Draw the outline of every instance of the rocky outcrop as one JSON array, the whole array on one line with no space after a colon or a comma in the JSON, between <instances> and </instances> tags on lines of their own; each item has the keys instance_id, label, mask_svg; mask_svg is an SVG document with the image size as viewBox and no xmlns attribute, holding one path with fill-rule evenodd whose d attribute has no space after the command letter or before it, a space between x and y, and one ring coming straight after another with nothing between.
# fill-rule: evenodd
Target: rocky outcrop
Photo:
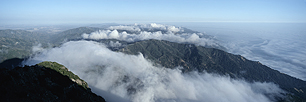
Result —
<instances>
[{"instance_id":1,"label":"rocky outcrop","mask_svg":"<svg viewBox=\"0 0 306 102\"><path fill-rule=\"evenodd\" d=\"M69 102L73 101L86 102L92 102L96 101L101 102L106 102L102 97L92 93L88 86L85 88L82 86L72 81L70 77L62 74L53 69L45 67L41 65L37 65L33 66L17 67L11 70L4 68L0 69L0 102L19 102L48 101L58 101ZM72 79L77 81L83 83L82 79ZM46 62L49 64L53 64L57 65L57 63Z\"/></svg>"},{"instance_id":2,"label":"rocky outcrop","mask_svg":"<svg viewBox=\"0 0 306 102\"><path fill-rule=\"evenodd\" d=\"M55 62L43 61L45 62L42 62L38 64L37 65L41 67L44 67L52 69L62 74L63 75L67 76L74 82L78 84L86 89L89 88L87 83L76 75L70 71L64 66Z\"/></svg>"}]
</instances>

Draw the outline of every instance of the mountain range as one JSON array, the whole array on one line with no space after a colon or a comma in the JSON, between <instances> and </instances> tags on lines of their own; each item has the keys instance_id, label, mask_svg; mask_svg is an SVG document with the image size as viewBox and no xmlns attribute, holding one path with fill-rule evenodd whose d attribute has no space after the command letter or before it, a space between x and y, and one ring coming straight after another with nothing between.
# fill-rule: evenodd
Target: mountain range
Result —
<instances>
[{"instance_id":1,"label":"mountain range","mask_svg":"<svg viewBox=\"0 0 306 102\"><path fill-rule=\"evenodd\" d=\"M179 43L163 40L153 39L143 40L132 42L115 39L86 39L82 38L82 34L88 34L100 30L110 29L108 28L82 27L64 31L57 34L47 35L31 32L19 30L0 30L1 54L0 52L1 72L1 83L7 83L2 85L1 98L7 101L11 101L17 92L18 99L25 99L29 101L36 100L46 100L51 101L57 96L58 100L67 101L77 101L71 97L79 96L80 100L93 101L104 101L104 99L87 90L88 86L81 86L76 79L71 79L72 77L76 77L73 73L69 73L67 68L54 62L46 62L32 66L17 67L12 69L10 68L16 66L24 59L15 59L18 58L22 58L26 59L31 57L32 47L39 42L43 44L43 47L56 47L67 41L88 40L106 44L108 48L116 52L121 52L130 55L137 55L141 52L145 58L154 62L154 66L161 66L174 69L178 66L182 67L181 72L186 73L196 71L200 73L213 73L232 78L245 80L249 82L269 82L277 84L282 89L286 91L285 98L276 97L277 101L306 101L306 96L303 90L306 90L306 81L295 78L268 67L257 61L251 61L240 55L236 55L226 52L223 47L201 46L190 43ZM119 33L125 32L138 34L142 32L126 30L118 29ZM156 32L161 28L155 29L142 28L141 31ZM183 28L184 33L198 33L198 32ZM110 41L115 42L120 42L120 45L116 46L110 46ZM212 38L208 34L202 37ZM161 30L162 33L167 33L167 30ZM77 77L81 82L83 80ZM32 91L32 90L40 89L37 91ZM36 98L37 96L41 96L41 98ZM83 97L79 95L84 95Z\"/></svg>"}]
</instances>

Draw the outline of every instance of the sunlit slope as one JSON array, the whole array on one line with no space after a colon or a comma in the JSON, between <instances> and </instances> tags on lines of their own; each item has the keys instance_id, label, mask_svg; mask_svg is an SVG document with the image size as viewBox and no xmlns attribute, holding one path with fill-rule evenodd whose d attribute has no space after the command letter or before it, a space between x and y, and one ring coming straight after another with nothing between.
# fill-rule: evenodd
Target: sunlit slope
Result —
<instances>
[{"instance_id":1,"label":"sunlit slope","mask_svg":"<svg viewBox=\"0 0 306 102\"><path fill-rule=\"evenodd\" d=\"M52 69L60 73L65 76L67 76L73 81L80 85L84 88L86 89L89 88L87 83L83 80L81 79L76 75L70 71L64 66L55 62L54 62L44 61L46 62L42 62L36 65L43 67Z\"/></svg>"},{"instance_id":2,"label":"sunlit slope","mask_svg":"<svg viewBox=\"0 0 306 102\"><path fill-rule=\"evenodd\" d=\"M47 37L42 34L30 32L22 30L0 30L0 62L1 62L8 59L15 58L23 58L30 55L32 48L35 44L41 43L45 43Z\"/></svg>"},{"instance_id":3,"label":"sunlit slope","mask_svg":"<svg viewBox=\"0 0 306 102\"><path fill-rule=\"evenodd\" d=\"M24 58L26 56L30 55L32 44L30 41L27 41L22 39L8 38L0 37L0 63L5 60L13 58Z\"/></svg>"}]
</instances>

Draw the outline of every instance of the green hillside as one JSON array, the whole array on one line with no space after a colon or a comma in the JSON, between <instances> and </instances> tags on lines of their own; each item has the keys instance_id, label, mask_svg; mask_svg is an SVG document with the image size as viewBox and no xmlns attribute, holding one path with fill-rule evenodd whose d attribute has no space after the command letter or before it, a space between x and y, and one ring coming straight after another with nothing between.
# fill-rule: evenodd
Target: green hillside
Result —
<instances>
[{"instance_id":1,"label":"green hillside","mask_svg":"<svg viewBox=\"0 0 306 102\"><path fill-rule=\"evenodd\" d=\"M75 82L81 86L86 89L89 88L87 83L83 80L81 79L76 75L70 71L64 66L55 62L51 62L45 61L46 62L42 62L36 65L43 67L52 69L62 74L63 75L68 76L71 80Z\"/></svg>"}]
</instances>

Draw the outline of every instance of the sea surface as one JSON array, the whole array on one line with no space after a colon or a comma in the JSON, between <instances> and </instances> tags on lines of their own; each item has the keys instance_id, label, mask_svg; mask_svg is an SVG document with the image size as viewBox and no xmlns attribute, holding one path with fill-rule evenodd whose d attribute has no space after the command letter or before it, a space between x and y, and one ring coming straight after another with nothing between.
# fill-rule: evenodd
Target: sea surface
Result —
<instances>
[{"instance_id":1,"label":"sea surface","mask_svg":"<svg viewBox=\"0 0 306 102\"><path fill-rule=\"evenodd\" d=\"M184 27L210 35L214 36L219 40L222 45L226 47L228 52L241 55L245 57L250 60L257 61L271 68L298 78L306 81L306 23L269 23L247 22L186 22L180 23L166 23L169 24Z\"/></svg>"}]
</instances>

